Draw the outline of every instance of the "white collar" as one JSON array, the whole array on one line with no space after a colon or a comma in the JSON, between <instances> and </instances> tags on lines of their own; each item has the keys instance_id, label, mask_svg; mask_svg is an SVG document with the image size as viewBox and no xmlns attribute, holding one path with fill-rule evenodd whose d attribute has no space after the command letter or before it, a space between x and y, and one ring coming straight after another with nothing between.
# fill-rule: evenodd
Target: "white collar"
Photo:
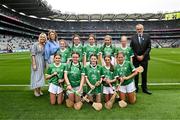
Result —
<instances>
[{"instance_id":1,"label":"white collar","mask_svg":"<svg viewBox=\"0 0 180 120\"><path fill-rule=\"evenodd\" d=\"M96 67L97 69L97 63L95 67L94 67L90 64L91 67L95 69Z\"/></svg>"},{"instance_id":2,"label":"white collar","mask_svg":"<svg viewBox=\"0 0 180 120\"><path fill-rule=\"evenodd\" d=\"M54 66L56 67L60 67L61 65L61 63L58 64L60 65L56 65L54 62Z\"/></svg>"},{"instance_id":3,"label":"white collar","mask_svg":"<svg viewBox=\"0 0 180 120\"><path fill-rule=\"evenodd\" d=\"M76 64L72 62L73 67L74 66L78 66L79 63Z\"/></svg>"},{"instance_id":4,"label":"white collar","mask_svg":"<svg viewBox=\"0 0 180 120\"><path fill-rule=\"evenodd\" d=\"M96 44L91 45L89 44L90 47L94 47L95 45Z\"/></svg>"},{"instance_id":5,"label":"white collar","mask_svg":"<svg viewBox=\"0 0 180 120\"><path fill-rule=\"evenodd\" d=\"M111 67L105 66L105 67L108 71L110 68Z\"/></svg>"},{"instance_id":6,"label":"white collar","mask_svg":"<svg viewBox=\"0 0 180 120\"><path fill-rule=\"evenodd\" d=\"M74 47L79 47L80 45L81 44L75 45L74 43Z\"/></svg>"},{"instance_id":7,"label":"white collar","mask_svg":"<svg viewBox=\"0 0 180 120\"><path fill-rule=\"evenodd\" d=\"M121 49L125 50L126 48L127 50L127 45L124 47L121 46L123 45L120 45Z\"/></svg>"},{"instance_id":8,"label":"white collar","mask_svg":"<svg viewBox=\"0 0 180 120\"><path fill-rule=\"evenodd\" d=\"M122 64L118 64L122 67L124 65L125 61L125 59Z\"/></svg>"},{"instance_id":9,"label":"white collar","mask_svg":"<svg viewBox=\"0 0 180 120\"><path fill-rule=\"evenodd\" d=\"M65 47L64 51L63 49L60 49L61 52L63 52L67 49Z\"/></svg>"},{"instance_id":10,"label":"white collar","mask_svg":"<svg viewBox=\"0 0 180 120\"><path fill-rule=\"evenodd\" d=\"M107 45L104 47L111 47L111 45Z\"/></svg>"}]
</instances>

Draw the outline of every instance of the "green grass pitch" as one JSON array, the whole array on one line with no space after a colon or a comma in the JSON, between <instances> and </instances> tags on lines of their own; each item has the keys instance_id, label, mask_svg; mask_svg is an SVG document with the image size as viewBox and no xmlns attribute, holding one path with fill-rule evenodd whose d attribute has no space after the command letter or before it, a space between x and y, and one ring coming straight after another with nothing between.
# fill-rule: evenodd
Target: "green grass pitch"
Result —
<instances>
[{"instance_id":1,"label":"green grass pitch","mask_svg":"<svg viewBox=\"0 0 180 120\"><path fill-rule=\"evenodd\" d=\"M96 111L87 104L84 105L82 110L78 111L71 109L67 108L64 104L60 106L57 105L53 106L49 104L49 95L47 91L47 87L43 87L44 96L38 98L34 97L32 91L27 87L18 87L0 86L0 119L56 119L112 119L141 119L145 120L160 119L180 119L180 86L167 86L149 86L150 90L154 93L151 96L143 94L141 91L137 95L137 103L133 105L128 105L128 107L123 109L119 108L117 103L114 105L112 110L106 110L104 107L103 110L99 112ZM171 48L161 49L152 49L151 54L151 59L149 63L148 82L151 83L180 83L180 49L178 48L171 49ZM16 53L12 54L0 54L0 85L12 85L14 84L19 85L28 85L30 82L30 58L29 53Z\"/></svg>"}]
</instances>

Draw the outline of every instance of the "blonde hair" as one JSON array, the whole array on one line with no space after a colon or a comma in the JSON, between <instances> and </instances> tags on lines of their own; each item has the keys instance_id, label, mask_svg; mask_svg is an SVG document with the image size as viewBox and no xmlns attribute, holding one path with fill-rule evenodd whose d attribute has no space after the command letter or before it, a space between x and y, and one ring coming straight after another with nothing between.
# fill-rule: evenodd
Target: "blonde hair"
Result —
<instances>
[{"instance_id":1,"label":"blonde hair","mask_svg":"<svg viewBox=\"0 0 180 120\"><path fill-rule=\"evenodd\" d=\"M105 38L110 38L108 39L112 40L112 36L108 35L107 34L104 38L105 41Z\"/></svg>"},{"instance_id":2,"label":"blonde hair","mask_svg":"<svg viewBox=\"0 0 180 120\"><path fill-rule=\"evenodd\" d=\"M39 34L38 39L39 41L40 37L45 36L46 41L47 39L47 35L43 32Z\"/></svg>"}]
</instances>

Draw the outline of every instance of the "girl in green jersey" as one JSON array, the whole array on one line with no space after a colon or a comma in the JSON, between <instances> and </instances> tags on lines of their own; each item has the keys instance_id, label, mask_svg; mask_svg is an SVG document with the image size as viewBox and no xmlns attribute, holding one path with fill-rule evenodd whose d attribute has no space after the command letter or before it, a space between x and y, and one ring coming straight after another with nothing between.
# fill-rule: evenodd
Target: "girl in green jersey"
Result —
<instances>
[{"instance_id":1,"label":"girl in green jersey","mask_svg":"<svg viewBox=\"0 0 180 120\"><path fill-rule=\"evenodd\" d=\"M104 80L103 78L103 93L105 96L105 102L108 102L114 93L113 89L115 89L115 83L116 79L114 79L114 67L111 63L111 56L108 55L104 57L105 65L104 67L103 65L102 71L105 78Z\"/></svg>"},{"instance_id":2,"label":"girl in green jersey","mask_svg":"<svg viewBox=\"0 0 180 120\"><path fill-rule=\"evenodd\" d=\"M127 96L129 103L134 104L136 100L136 96L135 92L136 88L135 89L134 78L133 78L136 74L137 76L137 72L135 68L131 62L129 61L125 61L125 56L123 52L119 52L117 55L117 63L118 63L115 67L115 79L116 77L120 77L120 79L121 85L119 89L120 93L120 99L125 101L126 100L126 96Z\"/></svg>"},{"instance_id":3,"label":"girl in green jersey","mask_svg":"<svg viewBox=\"0 0 180 120\"><path fill-rule=\"evenodd\" d=\"M72 54L72 62L70 62L70 63L66 65L66 68L64 74L64 78L67 85L67 92L68 98L72 103L76 103L80 101L81 97L78 95L80 94L84 91L82 89L84 82L84 76L83 67L82 63L79 62L79 59L80 55L78 53L74 52Z\"/></svg>"},{"instance_id":4,"label":"girl in green jersey","mask_svg":"<svg viewBox=\"0 0 180 120\"><path fill-rule=\"evenodd\" d=\"M79 61L82 62L83 62L83 47L80 41L80 36L76 34L73 36L73 42L71 48L71 53L76 52L80 55L79 57Z\"/></svg>"},{"instance_id":5,"label":"girl in green jersey","mask_svg":"<svg viewBox=\"0 0 180 120\"><path fill-rule=\"evenodd\" d=\"M50 64L47 71L46 75L46 79L49 80L49 90L48 90L50 93L50 102L53 106L56 102L56 95L57 97L57 102L58 104L62 104L63 98L63 87L59 84L62 84L64 81L64 75L65 65L61 63L61 56L59 54L55 54L54 57L54 63Z\"/></svg>"},{"instance_id":6,"label":"girl in green jersey","mask_svg":"<svg viewBox=\"0 0 180 120\"><path fill-rule=\"evenodd\" d=\"M92 89L94 90L91 92L92 93L88 95L88 98L91 100L89 101L93 101L93 95L95 95L95 98L97 103L101 103L101 98L102 88L101 84L103 75L102 72L102 68L101 66L97 64L97 56L93 54L90 57L90 64L85 67L85 75L86 81L88 85L88 88L89 90Z\"/></svg>"},{"instance_id":7,"label":"girl in green jersey","mask_svg":"<svg viewBox=\"0 0 180 120\"><path fill-rule=\"evenodd\" d=\"M61 59L62 64L63 63L67 63L69 61L70 55L70 50L67 46L67 44L65 40L64 39L60 39L62 40L59 40L60 50L56 52L62 56Z\"/></svg>"},{"instance_id":8,"label":"girl in green jersey","mask_svg":"<svg viewBox=\"0 0 180 120\"><path fill-rule=\"evenodd\" d=\"M88 40L89 43L88 44L84 46L84 48L83 53L84 51L84 57L83 55L84 59L83 57L84 63L83 62L84 66L88 65L90 62L90 55L94 54L98 55L99 53L98 52L98 48L96 43L95 36L92 34L90 34Z\"/></svg>"},{"instance_id":9,"label":"girl in green jersey","mask_svg":"<svg viewBox=\"0 0 180 120\"><path fill-rule=\"evenodd\" d=\"M115 58L114 60L115 56L114 58L115 54L115 46L112 45L112 37L110 35L106 35L104 38L104 46L103 44L100 48L99 54L100 52L100 60L103 66L105 65L104 58L103 60L104 56L109 55L111 56L111 62L114 66L115 62Z\"/></svg>"}]
</instances>

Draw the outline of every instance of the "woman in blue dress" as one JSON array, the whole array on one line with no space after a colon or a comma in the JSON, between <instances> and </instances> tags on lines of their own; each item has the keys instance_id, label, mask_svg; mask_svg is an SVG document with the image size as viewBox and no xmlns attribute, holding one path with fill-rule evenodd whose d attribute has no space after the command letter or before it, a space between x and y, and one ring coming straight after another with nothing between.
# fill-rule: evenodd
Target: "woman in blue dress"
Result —
<instances>
[{"instance_id":1,"label":"woman in blue dress","mask_svg":"<svg viewBox=\"0 0 180 120\"><path fill-rule=\"evenodd\" d=\"M57 34L54 30L50 30L48 33L48 40L45 45L45 57L46 65L53 63L53 56L59 49L60 48L59 43L57 39L59 38L57 38Z\"/></svg>"},{"instance_id":2,"label":"woman in blue dress","mask_svg":"<svg viewBox=\"0 0 180 120\"><path fill-rule=\"evenodd\" d=\"M47 39L47 37L45 33L41 33L39 36L38 40L39 41L34 43L30 50L31 54L31 62L32 60L31 65L31 89L35 90L34 91L34 95L38 97L38 96L43 95L42 90L41 92L41 87L43 86L45 82L44 77L44 71L45 67L44 56L44 45Z\"/></svg>"}]
</instances>

